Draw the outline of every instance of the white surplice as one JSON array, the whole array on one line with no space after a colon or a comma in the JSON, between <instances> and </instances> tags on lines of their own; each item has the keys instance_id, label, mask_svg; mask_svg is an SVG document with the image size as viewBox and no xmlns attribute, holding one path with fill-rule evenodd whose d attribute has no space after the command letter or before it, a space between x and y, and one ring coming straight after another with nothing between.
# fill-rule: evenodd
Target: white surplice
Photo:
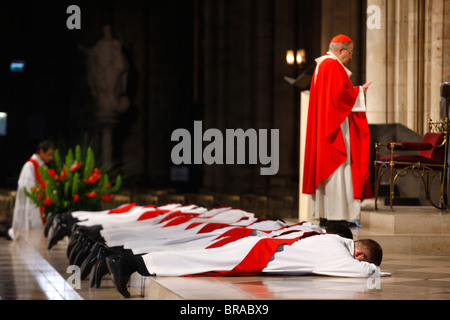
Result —
<instances>
[{"instance_id":1,"label":"white surplice","mask_svg":"<svg viewBox=\"0 0 450 320\"><path fill-rule=\"evenodd\" d=\"M346 277L370 277L376 272L377 268L374 264L359 261L354 258L354 241L331 234L322 234L308 237L297 241L290 245L281 245L262 271L266 275L272 274L293 275L320 275ZM204 250L195 249L151 252L142 256L145 266L150 274L158 276L182 276L214 271L229 271L239 264L253 247L262 238L258 237L245 237L222 247Z\"/></svg>"},{"instance_id":2,"label":"white surplice","mask_svg":"<svg viewBox=\"0 0 450 320\"><path fill-rule=\"evenodd\" d=\"M32 187L36 186L36 181L34 165L29 161L27 161L22 168L18 181L18 185L14 209L12 225L13 234L9 233L16 239L19 235L21 230L42 229L43 225L39 209L33 201L25 194L24 190L25 186L29 192ZM31 158L37 161L40 166L44 165L44 161L39 158L35 153Z\"/></svg>"}]
</instances>

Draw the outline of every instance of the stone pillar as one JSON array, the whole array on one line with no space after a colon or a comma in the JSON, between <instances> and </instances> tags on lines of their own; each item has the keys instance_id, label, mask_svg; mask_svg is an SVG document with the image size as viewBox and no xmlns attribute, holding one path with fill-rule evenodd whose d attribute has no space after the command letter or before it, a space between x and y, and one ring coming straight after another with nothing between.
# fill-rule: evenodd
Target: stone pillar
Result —
<instances>
[{"instance_id":1,"label":"stone pillar","mask_svg":"<svg viewBox=\"0 0 450 320\"><path fill-rule=\"evenodd\" d=\"M387 122L387 108L386 99L387 95L386 52L386 16L382 13L386 13L386 0L367 0L368 7L374 5L381 9L381 29L367 29L366 37L367 41L366 70L366 77L367 81L372 81L372 84L366 95L367 105L367 115L369 123L374 124L383 124Z\"/></svg>"},{"instance_id":2,"label":"stone pillar","mask_svg":"<svg viewBox=\"0 0 450 320\"><path fill-rule=\"evenodd\" d=\"M104 165L112 165L113 161L112 157L113 141L113 128L120 113L125 112L131 104L127 95L127 84L129 67L129 63L123 53L122 41L115 37L112 27L106 24L102 29L103 35L96 43L93 47L89 48L79 45L79 49L86 55L87 75L87 82L91 89L92 95L95 101L95 106L97 114L97 124L101 131L101 146L102 160Z\"/></svg>"},{"instance_id":3,"label":"stone pillar","mask_svg":"<svg viewBox=\"0 0 450 320\"><path fill-rule=\"evenodd\" d=\"M450 71L450 57L449 53L450 35L448 18L450 9L450 0L368 0L368 6L376 5L381 10L381 29L367 29L367 55L366 72L367 80L374 82L367 93L368 117L370 124L399 123L420 134L425 132L427 119L439 119L439 85L448 79Z\"/></svg>"},{"instance_id":4,"label":"stone pillar","mask_svg":"<svg viewBox=\"0 0 450 320\"><path fill-rule=\"evenodd\" d=\"M450 0L427 0L425 7L425 51L424 84L425 88L424 93L424 122L429 118L438 119L440 115L439 105L440 103L440 86L442 82L449 81L450 77L450 53L449 55L450 43L449 18L450 14Z\"/></svg>"},{"instance_id":5,"label":"stone pillar","mask_svg":"<svg viewBox=\"0 0 450 320\"><path fill-rule=\"evenodd\" d=\"M421 40L420 27L419 2L412 0L386 1L382 0L368 0L368 7L379 8L380 28L367 28L367 60L366 69L367 81L372 81L372 85L367 93L368 119L371 124L400 123L415 131L420 131L422 126L418 122L418 115L423 108L418 89L421 84L421 49L423 45Z\"/></svg>"}]
</instances>

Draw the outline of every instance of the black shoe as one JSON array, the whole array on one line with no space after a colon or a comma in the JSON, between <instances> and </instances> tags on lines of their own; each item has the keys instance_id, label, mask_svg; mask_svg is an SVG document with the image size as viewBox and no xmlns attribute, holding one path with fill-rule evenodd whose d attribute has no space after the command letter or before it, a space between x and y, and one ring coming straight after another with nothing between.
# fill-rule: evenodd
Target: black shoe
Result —
<instances>
[{"instance_id":1,"label":"black shoe","mask_svg":"<svg viewBox=\"0 0 450 320\"><path fill-rule=\"evenodd\" d=\"M101 284L102 281L104 276L110 273L107 265L106 258L99 260L98 267L96 268L95 277L95 286L96 288L100 288Z\"/></svg>"},{"instance_id":2,"label":"black shoe","mask_svg":"<svg viewBox=\"0 0 450 320\"><path fill-rule=\"evenodd\" d=\"M348 226L351 228L359 228L359 224L357 222L349 221L348 222Z\"/></svg>"},{"instance_id":3,"label":"black shoe","mask_svg":"<svg viewBox=\"0 0 450 320\"><path fill-rule=\"evenodd\" d=\"M81 268L83 262L90 254L92 249L96 242L90 239L88 239L85 244L85 245L78 253L75 259L74 264L80 267Z\"/></svg>"},{"instance_id":4,"label":"black shoe","mask_svg":"<svg viewBox=\"0 0 450 320\"><path fill-rule=\"evenodd\" d=\"M105 241L101 235L99 231L103 228L99 225L95 225L90 227L81 226L77 226L70 236L68 245L67 250L67 257L70 259L72 252L76 246L80 245L85 239L89 238L95 241L104 243Z\"/></svg>"},{"instance_id":5,"label":"black shoe","mask_svg":"<svg viewBox=\"0 0 450 320\"><path fill-rule=\"evenodd\" d=\"M96 242L91 248L89 253L86 258L85 258L81 264L80 268L81 274L81 280L85 280L89 274L93 266L97 261L97 256L100 249L100 243Z\"/></svg>"},{"instance_id":6,"label":"black shoe","mask_svg":"<svg viewBox=\"0 0 450 320\"><path fill-rule=\"evenodd\" d=\"M86 258L95 242L95 241L91 239L86 237L83 237L79 239L79 240L73 247L70 252L69 256L69 260L70 264L74 264L80 266L85 258Z\"/></svg>"},{"instance_id":7,"label":"black shoe","mask_svg":"<svg viewBox=\"0 0 450 320\"><path fill-rule=\"evenodd\" d=\"M328 220L324 218L320 218L319 221L319 226L322 227L326 227L328 222Z\"/></svg>"},{"instance_id":8,"label":"black shoe","mask_svg":"<svg viewBox=\"0 0 450 320\"><path fill-rule=\"evenodd\" d=\"M331 233L336 234L342 237L350 239L353 239L353 234L350 228L347 223L338 222L334 222L328 221L326 229L327 233Z\"/></svg>"},{"instance_id":9,"label":"black shoe","mask_svg":"<svg viewBox=\"0 0 450 320\"><path fill-rule=\"evenodd\" d=\"M70 231L67 226L67 225L60 217L56 217L55 220L57 221L54 227L51 231L48 242L47 249L50 250L57 242L61 240L65 237L70 235Z\"/></svg>"},{"instance_id":10,"label":"black shoe","mask_svg":"<svg viewBox=\"0 0 450 320\"><path fill-rule=\"evenodd\" d=\"M96 270L98 266L99 262L98 258L95 263L91 269L89 277L89 287L94 287L95 283L95 276Z\"/></svg>"},{"instance_id":11,"label":"black shoe","mask_svg":"<svg viewBox=\"0 0 450 320\"><path fill-rule=\"evenodd\" d=\"M87 240L86 238L82 237L80 237L77 242L73 245L69 253L68 259L70 264L73 265L77 255L78 255L79 251L80 251Z\"/></svg>"},{"instance_id":12,"label":"black shoe","mask_svg":"<svg viewBox=\"0 0 450 320\"><path fill-rule=\"evenodd\" d=\"M101 237L98 226L95 226L95 228L91 227L87 228L81 228L77 230L70 236L67 251L67 256L69 260L70 264L75 264L79 263L80 265L89 253L90 252L84 252L82 256L78 256L80 252L86 249L86 246L92 246L93 243L99 242L104 243L104 239Z\"/></svg>"},{"instance_id":13,"label":"black shoe","mask_svg":"<svg viewBox=\"0 0 450 320\"><path fill-rule=\"evenodd\" d=\"M107 267L113 278L113 282L116 288L122 296L126 298L130 298L130 294L127 289L127 285L130 279L131 273L125 271L126 267L125 266L125 260L119 255L114 255L106 258Z\"/></svg>"},{"instance_id":14,"label":"black shoe","mask_svg":"<svg viewBox=\"0 0 450 320\"><path fill-rule=\"evenodd\" d=\"M67 236L69 237L72 233L72 229L75 224L80 221L69 214L64 215L60 214L57 215L52 215L48 218L50 218L50 222L45 226L44 230L44 234L51 231L50 238L48 242L48 250L60 240Z\"/></svg>"},{"instance_id":15,"label":"black shoe","mask_svg":"<svg viewBox=\"0 0 450 320\"><path fill-rule=\"evenodd\" d=\"M327 226L331 224L334 224L339 223L351 228L352 227L358 227L358 226L355 222L351 221L343 220L327 220Z\"/></svg>"},{"instance_id":16,"label":"black shoe","mask_svg":"<svg viewBox=\"0 0 450 320\"><path fill-rule=\"evenodd\" d=\"M77 231L73 233L72 233L69 239L68 245L67 248L67 253L66 251L67 258L69 258L74 247L75 246L77 245L82 237L82 236L81 232Z\"/></svg>"},{"instance_id":17,"label":"black shoe","mask_svg":"<svg viewBox=\"0 0 450 320\"><path fill-rule=\"evenodd\" d=\"M106 258L105 254L106 248L102 243L99 247L99 249L95 258L95 262L91 269L89 277L89 285L91 288L95 286L98 281L97 289L98 288L100 287L101 279L103 277L103 273L101 276L100 272L99 265L101 269L101 260L102 262L102 259L106 269L106 273L108 273L107 267L106 264ZM97 275L100 278L97 282Z\"/></svg>"},{"instance_id":18,"label":"black shoe","mask_svg":"<svg viewBox=\"0 0 450 320\"><path fill-rule=\"evenodd\" d=\"M11 224L9 223L2 223L0 226L0 237L5 237L6 239L11 240L10 236L9 236L8 232L11 227Z\"/></svg>"},{"instance_id":19,"label":"black shoe","mask_svg":"<svg viewBox=\"0 0 450 320\"><path fill-rule=\"evenodd\" d=\"M56 216L57 215L50 214L47 218L46 225L45 223L44 230L44 236L47 237L48 237L49 232L53 224L54 219Z\"/></svg>"},{"instance_id":20,"label":"black shoe","mask_svg":"<svg viewBox=\"0 0 450 320\"><path fill-rule=\"evenodd\" d=\"M108 253L108 250L104 247L102 247L99 252L97 257L98 263L96 264L95 271L92 275L92 273L90 274L94 277L89 281L97 288L99 288L101 284L101 282L104 276L109 273L109 272L106 261L106 257Z\"/></svg>"}]
</instances>

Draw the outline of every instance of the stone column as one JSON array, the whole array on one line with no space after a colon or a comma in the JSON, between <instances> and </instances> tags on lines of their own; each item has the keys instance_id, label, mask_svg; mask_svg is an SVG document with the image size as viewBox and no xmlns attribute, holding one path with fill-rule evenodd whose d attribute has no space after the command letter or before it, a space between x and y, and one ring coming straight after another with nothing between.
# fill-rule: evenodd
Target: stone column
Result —
<instances>
[{"instance_id":1,"label":"stone column","mask_svg":"<svg viewBox=\"0 0 450 320\"><path fill-rule=\"evenodd\" d=\"M422 134L426 128L426 123L429 118L439 119L439 90L440 84L448 79L449 73L449 54L450 32L448 27L449 23L445 18L449 16L450 6L450 0L368 0L368 6L377 6L381 12L381 29L367 29L367 63L366 70L367 80L374 82L367 94L368 116L370 124L400 123L412 130Z\"/></svg>"},{"instance_id":2,"label":"stone column","mask_svg":"<svg viewBox=\"0 0 450 320\"><path fill-rule=\"evenodd\" d=\"M440 84L450 79L450 56L449 52L450 34L449 27L450 5L450 0L427 0L425 7L425 65L424 84L425 88L424 93L424 122L429 118L438 119L440 115L439 109L440 99Z\"/></svg>"},{"instance_id":3,"label":"stone column","mask_svg":"<svg viewBox=\"0 0 450 320\"><path fill-rule=\"evenodd\" d=\"M368 0L368 7L374 5L381 9L381 29L367 29L366 38L367 36L366 75L367 81L372 81L372 84L366 95L367 105L367 116L370 124L383 124L387 122L387 111L386 98L387 94L386 55L386 16L382 14L386 12L386 0Z\"/></svg>"}]
</instances>

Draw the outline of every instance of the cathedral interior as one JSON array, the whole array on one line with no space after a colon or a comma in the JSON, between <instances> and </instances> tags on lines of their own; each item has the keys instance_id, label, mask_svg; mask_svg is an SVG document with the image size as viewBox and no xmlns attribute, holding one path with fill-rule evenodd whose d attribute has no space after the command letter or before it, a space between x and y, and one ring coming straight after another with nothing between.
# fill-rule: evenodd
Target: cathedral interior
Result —
<instances>
[{"instance_id":1,"label":"cathedral interior","mask_svg":"<svg viewBox=\"0 0 450 320\"><path fill-rule=\"evenodd\" d=\"M24 3L7 0L0 3L0 32L3 42L0 58L1 95L0 116L6 114L6 126L0 120L0 188L4 194L17 188L17 180L23 163L29 159L39 141L49 139L62 149L81 144L92 146L97 160L123 176L123 188L114 203L155 201L159 204L176 201L206 205L227 205L241 207L266 217L295 221L306 216L301 214L301 180L302 92L308 90L316 59L327 51L330 39L337 34L349 34L355 43L354 56L348 67L354 73L351 79L354 86L373 81L367 97L372 142L408 140L419 141L425 132L428 119L440 120L449 113L448 101L441 104L441 84L450 82L450 0L389 1L373 0L189 0L177 1L114 0L76 1L76 11L69 11L72 1L33 1ZM365 283L343 282L344 299L398 299L396 282L404 286L403 297L414 299L449 299L450 219L447 212L431 210L418 179L412 177L398 183L397 215L391 215L384 199L381 212L374 212L372 199L363 204L363 210L371 212L360 219L363 226L383 229L377 235L387 248L387 265L402 276L381 280L385 295L368 294ZM264 131L278 130L278 162L275 174L261 175L261 168L268 165L257 160L251 163L250 145L246 145L242 162L207 164L204 151L208 144L202 133L214 128L224 136L229 129L255 130L260 140ZM324 282L318 287L313 278L298 279L311 293L291 291L280 279L266 279L279 291L280 295L251 291L262 284L253 278L239 283L231 281L220 285L229 288L231 283L239 299L343 299L335 281ZM172 134L183 128L191 135L191 160L177 165L172 154L178 143ZM369 25L370 7L381 9L380 21ZM301 62L288 63L287 53L304 52ZM5 204L0 219L11 219L11 204ZM374 147L371 153L370 173L373 188L375 151ZM103 85L111 90L113 103L98 89ZM428 230L419 236L411 236L419 224ZM424 213L414 224L407 218L417 212ZM93 299L119 299L114 292ZM102 63L109 63L106 75L97 70ZM287 79L298 79L304 76L306 80L293 86ZM355 232L359 236L374 235L362 228ZM168 299L184 297L174 289ZM426 285L427 267L434 276ZM85 300L92 296L90 292L78 292ZM0 257L7 256L6 250L0 246ZM170 284L160 280L159 286L169 288ZM190 292L188 298L205 299ZM411 258L410 253L422 254Z\"/></svg>"},{"instance_id":2,"label":"cathedral interior","mask_svg":"<svg viewBox=\"0 0 450 320\"><path fill-rule=\"evenodd\" d=\"M81 14L81 29L67 29L66 24L68 2L33 4L25 8L13 2L4 4L2 21L9 26L1 29L7 45L2 53L5 103L2 110L8 114L8 131L0 143L13 156L2 158L2 187L14 189L21 165L19 159L28 157L38 141L48 138L68 146L87 142L93 145L101 158L101 131L103 123L88 83L87 57L79 47L92 48L102 36L103 26L110 25L128 63L125 94L129 101L128 107L118 111L114 123L110 150L114 164L122 169L127 187L147 189L171 188L180 193L210 193L278 195L298 196L299 107L298 90L284 80L285 75L295 78L314 63L314 58L321 54L319 20L309 13L320 11L319 3L306 1L258 2L224 1L158 1L151 4L145 1L87 1L79 3ZM171 159L171 151L177 143L170 140L174 130L184 128L192 132L194 121L202 121L204 131L213 127L225 133L225 129L280 129L280 160L278 174L271 176L259 176L260 166L248 163L225 165L187 164L178 169ZM302 68L287 65L285 57L287 49L307 48L306 63ZM23 60L26 65L23 72L10 72L12 60ZM360 69L359 62L353 67Z\"/></svg>"}]
</instances>

